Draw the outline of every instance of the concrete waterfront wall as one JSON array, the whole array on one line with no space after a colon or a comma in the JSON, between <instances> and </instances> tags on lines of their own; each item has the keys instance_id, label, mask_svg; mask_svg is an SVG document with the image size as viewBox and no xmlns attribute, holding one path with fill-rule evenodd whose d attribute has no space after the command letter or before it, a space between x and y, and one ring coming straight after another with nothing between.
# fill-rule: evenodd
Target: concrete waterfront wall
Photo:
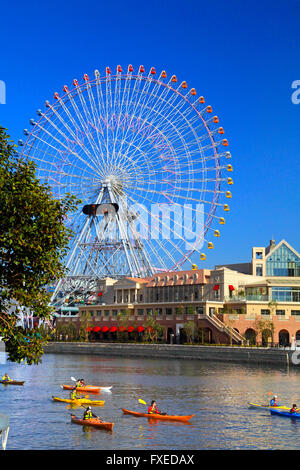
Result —
<instances>
[{"instance_id":1,"label":"concrete waterfront wall","mask_svg":"<svg viewBox=\"0 0 300 470\"><path fill-rule=\"evenodd\" d=\"M50 342L44 349L45 353L66 354L78 354L108 356L116 356L140 358L158 358L179 359L200 360L222 362L231 362L267 365L286 365L295 366L292 359L293 351L281 349L220 346L200 346L157 344L140 344L118 343L102 343Z\"/></svg>"}]
</instances>

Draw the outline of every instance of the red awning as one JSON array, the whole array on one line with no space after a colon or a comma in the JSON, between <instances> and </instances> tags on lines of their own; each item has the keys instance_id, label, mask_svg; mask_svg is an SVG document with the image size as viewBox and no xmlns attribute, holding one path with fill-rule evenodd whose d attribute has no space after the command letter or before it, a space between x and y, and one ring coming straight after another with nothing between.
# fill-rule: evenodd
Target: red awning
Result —
<instances>
[{"instance_id":1,"label":"red awning","mask_svg":"<svg viewBox=\"0 0 300 470\"><path fill-rule=\"evenodd\" d=\"M139 326L138 325L137 330L139 333L144 331L145 328L143 326Z\"/></svg>"},{"instance_id":2,"label":"red awning","mask_svg":"<svg viewBox=\"0 0 300 470\"><path fill-rule=\"evenodd\" d=\"M104 333L108 331L110 329L106 326L102 327L102 332L104 332Z\"/></svg>"},{"instance_id":3,"label":"red awning","mask_svg":"<svg viewBox=\"0 0 300 470\"><path fill-rule=\"evenodd\" d=\"M234 286L233 285L229 285L229 290L231 291L235 290Z\"/></svg>"},{"instance_id":4,"label":"red awning","mask_svg":"<svg viewBox=\"0 0 300 470\"><path fill-rule=\"evenodd\" d=\"M127 331L129 332L133 332L135 329L135 327L131 326L129 326Z\"/></svg>"},{"instance_id":5,"label":"red awning","mask_svg":"<svg viewBox=\"0 0 300 470\"><path fill-rule=\"evenodd\" d=\"M88 332L93 331L93 327L87 327L86 330Z\"/></svg>"},{"instance_id":6,"label":"red awning","mask_svg":"<svg viewBox=\"0 0 300 470\"><path fill-rule=\"evenodd\" d=\"M116 326L112 326L109 331L113 333L117 331L118 328Z\"/></svg>"},{"instance_id":7,"label":"red awning","mask_svg":"<svg viewBox=\"0 0 300 470\"><path fill-rule=\"evenodd\" d=\"M101 327L97 326L93 328L94 333L95 332L97 332L101 331Z\"/></svg>"},{"instance_id":8,"label":"red awning","mask_svg":"<svg viewBox=\"0 0 300 470\"><path fill-rule=\"evenodd\" d=\"M217 283L215 286L214 284L213 290L215 291L219 290L220 287Z\"/></svg>"}]
</instances>

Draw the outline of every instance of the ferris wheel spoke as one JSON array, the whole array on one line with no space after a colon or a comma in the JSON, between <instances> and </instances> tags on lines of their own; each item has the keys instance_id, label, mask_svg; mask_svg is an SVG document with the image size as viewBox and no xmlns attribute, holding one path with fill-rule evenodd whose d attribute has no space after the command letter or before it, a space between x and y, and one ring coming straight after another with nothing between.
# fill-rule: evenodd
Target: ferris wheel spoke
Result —
<instances>
[{"instance_id":1,"label":"ferris wheel spoke","mask_svg":"<svg viewBox=\"0 0 300 470\"><path fill-rule=\"evenodd\" d=\"M52 107L52 111L56 117L63 126L69 133L72 139L66 136L58 126L54 123L52 119L45 114L43 115L49 124L59 133L64 136L69 145L73 143L73 146L79 146L85 155L91 160L94 160L91 154L88 150L86 146L82 141L84 135L82 131L69 111L65 104L63 99L59 102L62 108L69 119L73 126L73 129L71 128L63 117L55 107ZM70 102L72 99L71 94L70 96Z\"/></svg>"}]
</instances>

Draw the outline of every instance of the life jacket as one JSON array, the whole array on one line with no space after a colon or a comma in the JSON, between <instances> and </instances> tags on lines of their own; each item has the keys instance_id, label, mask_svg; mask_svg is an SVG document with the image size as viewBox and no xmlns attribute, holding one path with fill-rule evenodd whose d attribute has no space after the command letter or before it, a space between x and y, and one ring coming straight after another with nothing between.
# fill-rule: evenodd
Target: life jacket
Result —
<instances>
[{"instance_id":1,"label":"life jacket","mask_svg":"<svg viewBox=\"0 0 300 470\"><path fill-rule=\"evenodd\" d=\"M91 411L87 411L84 415L84 419L90 419L94 416L92 416L92 412Z\"/></svg>"},{"instance_id":2,"label":"life jacket","mask_svg":"<svg viewBox=\"0 0 300 470\"><path fill-rule=\"evenodd\" d=\"M152 408L152 406L149 406L148 410L148 414L158 414L160 413L157 408L155 409Z\"/></svg>"}]
</instances>

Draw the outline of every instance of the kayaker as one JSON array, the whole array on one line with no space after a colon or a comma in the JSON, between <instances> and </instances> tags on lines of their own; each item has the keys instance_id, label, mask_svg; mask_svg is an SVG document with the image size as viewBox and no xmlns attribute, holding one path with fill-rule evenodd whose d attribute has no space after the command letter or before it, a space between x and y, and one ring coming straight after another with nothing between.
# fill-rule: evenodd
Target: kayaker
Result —
<instances>
[{"instance_id":1,"label":"kayaker","mask_svg":"<svg viewBox=\"0 0 300 470\"><path fill-rule=\"evenodd\" d=\"M159 414L164 415L167 414L160 411L157 409L157 405L155 400L152 400L151 404L148 408L148 414Z\"/></svg>"},{"instance_id":2,"label":"kayaker","mask_svg":"<svg viewBox=\"0 0 300 470\"><path fill-rule=\"evenodd\" d=\"M275 394L274 396L270 401L270 406L275 407L276 407L280 406L278 402L277 401L277 397Z\"/></svg>"},{"instance_id":3,"label":"kayaker","mask_svg":"<svg viewBox=\"0 0 300 470\"><path fill-rule=\"evenodd\" d=\"M91 408L89 405L85 410L83 417L84 420L91 419L93 416L91 409Z\"/></svg>"},{"instance_id":4,"label":"kayaker","mask_svg":"<svg viewBox=\"0 0 300 470\"><path fill-rule=\"evenodd\" d=\"M79 388L84 386L85 385L84 380L85 379L81 379L76 382L76 387Z\"/></svg>"},{"instance_id":5,"label":"kayaker","mask_svg":"<svg viewBox=\"0 0 300 470\"><path fill-rule=\"evenodd\" d=\"M70 393L70 399L74 400L79 399L81 398L77 395L76 391L76 387L74 387Z\"/></svg>"},{"instance_id":6,"label":"kayaker","mask_svg":"<svg viewBox=\"0 0 300 470\"><path fill-rule=\"evenodd\" d=\"M11 381L11 380L7 373L4 373L6 374L2 377L2 381Z\"/></svg>"},{"instance_id":7,"label":"kayaker","mask_svg":"<svg viewBox=\"0 0 300 470\"><path fill-rule=\"evenodd\" d=\"M296 413L297 411L297 405L295 404L294 403L291 409L290 408L290 413Z\"/></svg>"}]
</instances>

